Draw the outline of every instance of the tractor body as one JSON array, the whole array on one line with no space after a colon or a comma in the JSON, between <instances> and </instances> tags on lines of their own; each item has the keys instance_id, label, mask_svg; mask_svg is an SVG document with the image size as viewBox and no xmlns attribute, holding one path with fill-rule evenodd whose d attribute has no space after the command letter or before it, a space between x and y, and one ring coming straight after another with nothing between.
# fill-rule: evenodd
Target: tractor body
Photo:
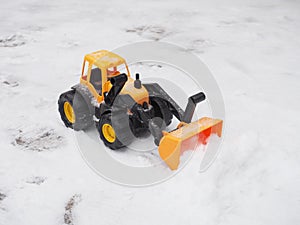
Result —
<instances>
[{"instance_id":1,"label":"tractor body","mask_svg":"<svg viewBox=\"0 0 300 225\"><path fill-rule=\"evenodd\" d=\"M95 123L100 136L105 145L114 150L119 149L130 144L134 138L152 135L161 157L172 170L177 169L180 162L180 155L186 150L195 149L195 137L199 143L205 144L210 134L215 133L221 137L222 125L222 121L217 119L203 118L191 123L192 118L197 104L205 99L204 93L200 92L190 97L187 105L184 111L157 83L142 84L138 73L133 80L125 60L117 54L104 50L85 55L79 84L73 86L71 90L61 94L58 101L59 111L62 119L65 125L76 130L85 130ZM174 115L180 122L176 130L169 132L165 131L166 127L171 124ZM122 69L126 73L120 73Z\"/></svg>"}]
</instances>

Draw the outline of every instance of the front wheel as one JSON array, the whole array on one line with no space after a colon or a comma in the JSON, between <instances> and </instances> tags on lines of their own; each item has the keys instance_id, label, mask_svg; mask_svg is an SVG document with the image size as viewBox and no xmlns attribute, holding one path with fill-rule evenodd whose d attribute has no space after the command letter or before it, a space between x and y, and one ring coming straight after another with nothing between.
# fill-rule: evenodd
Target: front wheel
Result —
<instances>
[{"instance_id":1,"label":"front wheel","mask_svg":"<svg viewBox=\"0 0 300 225\"><path fill-rule=\"evenodd\" d=\"M121 141L117 138L116 132L112 125L111 118L111 114L109 113L110 114L105 114L101 117L99 122L96 124L98 132L99 132L101 140L103 141L105 145L114 150L122 148L124 146Z\"/></svg>"},{"instance_id":2,"label":"front wheel","mask_svg":"<svg viewBox=\"0 0 300 225\"><path fill-rule=\"evenodd\" d=\"M134 137L128 125L128 118L126 121L127 113L122 111L115 114L113 118L114 119L114 123L112 123L112 114L110 113L105 114L101 116L100 120L96 124L101 140L103 141L106 146L113 150L116 150L126 146L130 144L132 141Z\"/></svg>"},{"instance_id":3,"label":"front wheel","mask_svg":"<svg viewBox=\"0 0 300 225\"><path fill-rule=\"evenodd\" d=\"M164 100L159 98L155 98L155 97L150 99L150 104L153 106L154 110L154 117L158 117L161 118L165 122L166 126L170 125L172 121L173 116L168 106L168 103Z\"/></svg>"}]
</instances>

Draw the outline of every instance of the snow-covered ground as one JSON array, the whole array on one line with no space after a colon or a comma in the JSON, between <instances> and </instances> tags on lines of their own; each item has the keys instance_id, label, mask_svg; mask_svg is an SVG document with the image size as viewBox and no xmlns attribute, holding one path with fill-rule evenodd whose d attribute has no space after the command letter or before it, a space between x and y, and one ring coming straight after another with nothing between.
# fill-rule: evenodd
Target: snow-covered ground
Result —
<instances>
[{"instance_id":1,"label":"snow-covered ground","mask_svg":"<svg viewBox=\"0 0 300 225\"><path fill-rule=\"evenodd\" d=\"M204 224L208 225L223 224L300 224L300 140L298 136L300 123L299 115L300 109L300 63L300 2L295 0L197 1L87 1L63 1L13 0L1 2L0 13L0 173L0 225L37 225L72 224L76 225L113 224L127 225L160 224ZM221 153L213 165L204 173L199 173L199 164L196 157L176 176L164 183L146 188L130 188L111 183L96 175L85 163L78 152L72 130L64 128L57 111L57 99L59 94L78 81L83 55L98 49L112 49L118 46L143 40L165 41L183 46L200 57L213 72L223 94L226 107L226 132Z\"/></svg>"}]
</instances>

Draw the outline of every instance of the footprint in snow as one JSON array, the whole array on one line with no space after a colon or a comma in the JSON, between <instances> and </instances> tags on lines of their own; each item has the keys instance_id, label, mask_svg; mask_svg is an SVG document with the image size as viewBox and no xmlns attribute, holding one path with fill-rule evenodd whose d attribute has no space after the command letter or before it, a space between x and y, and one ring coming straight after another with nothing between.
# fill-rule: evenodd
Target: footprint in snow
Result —
<instances>
[{"instance_id":1,"label":"footprint in snow","mask_svg":"<svg viewBox=\"0 0 300 225\"><path fill-rule=\"evenodd\" d=\"M72 40L65 40L63 41L57 45L58 47L65 48L71 48L79 46L79 42Z\"/></svg>"},{"instance_id":2,"label":"footprint in snow","mask_svg":"<svg viewBox=\"0 0 300 225\"><path fill-rule=\"evenodd\" d=\"M0 210L4 210L5 212L5 208L1 207L1 203L7 196L3 193L0 191Z\"/></svg>"},{"instance_id":3,"label":"footprint in snow","mask_svg":"<svg viewBox=\"0 0 300 225\"><path fill-rule=\"evenodd\" d=\"M24 132L20 129L17 135L16 135L12 143L15 147L16 146L22 147L22 149L27 150L35 151L39 152L47 150L55 149L60 147L63 141L63 137L59 135L52 129L48 129L42 128L44 129L39 129L30 131L28 132Z\"/></svg>"},{"instance_id":4,"label":"footprint in snow","mask_svg":"<svg viewBox=\"0 0 300 225\"><path fill-rule=\"evenodd\" d=\"M223 20L218 23L221 25L223 25L228 26L237 24L239 22L232 20Z\"/></svg>"},{"instance_id":5,"label":"footprint in snow","mask_svg":"<svg viewBox=\"0 0 300 225\"><path fill-rule=\"evenodd\" d=\"M167 31L167 29L161 26L148 26L142 25L144 26L139 26L124 30L128 33L135 33L139 36L144 38L156 41L158 41L170 35L172 32Z\"/></svg>"},{"instance_id":6,"label":"footprint in snow","mask_svg":"<svg viewBox=\"0 0 300 225\"><path fill-rule=\"evenodd\" d=\"M191 41L189 45L186 50L191 52L200 53L204 53L206 49L214 46L214 43L212 41L205 39L200 38L192 41Z\"/></svg>"},{"instance_id":7,"label":"footprint in snow","mask_svg":"<svg viewBox=\"0 0 300 225\"><path fill-rule=\"evenodd\" d=\"M14 79L12 75L0 75L0 83L4 86L12 87L16 87L20 85L19 84L16 80L17 79Z\"/></svg>"},{"instance_id":8,"label":"footprint in snow","mask_svg":"<svg viewBox=\"0 0 300 225\"><path fill-rule=\"evenodd\" d=\"M26 43L24 36L19 34L16 34L12 35L4 37L0 37L0 47L15 47L25 45Z\"/></svg>"},{"instance_id":9,"label":"footprint in snow","mask_svg":"<svg viewBox=\"0 0 300 225\"><path fill-rule=\"evenodd\" d=\"M0 201L4 200L6 197L6 195L4 193L0 192Z\"/></svg>"},{"instance_id":10,"label":"footprint in snow","mask_svg":"<svg viewBox=\"0 0 300 225\"><path fill-rule=\"evenodd\" d=\"M10 82L6 80L2 82L2 83L11 87L15 87L19 86L18 82L15 81L11 82Z\"/></svg>"},{"instance_id":11,"label":"footprint in snow","mask_svg":"<svg viewBox=\"0 0 300 225\"><path fill-rule=\"evenodd\" d=\"M33 176L35 177L31 177L26 180L26 183L31 184L39 185L43 183L45 183L43 182L47 179L46 178L38 176Z\"/></svg>"},{"instance_id":12,"label":"footprint in snow","mask_svg":"<svg viewBox=\"0 0 300 225\"><path fill-rule=\"evenodd\" d=\"M73 210L76 205L82 200L82 198L80 194L76 194L72 196L67 203L65 207L64 220L64 224L72 225L74 224L73 221Z\"/></svg>"}]
</instances>

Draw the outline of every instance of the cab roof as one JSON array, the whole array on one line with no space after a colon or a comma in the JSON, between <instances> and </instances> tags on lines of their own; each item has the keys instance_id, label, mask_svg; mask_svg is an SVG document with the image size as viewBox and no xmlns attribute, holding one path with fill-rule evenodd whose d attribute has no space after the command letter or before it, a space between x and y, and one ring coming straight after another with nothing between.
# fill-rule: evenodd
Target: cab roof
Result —
<instances>
[{"instance_id":1,"label":"cab roof","mask_svg":"<svg viewBox=\"0 0 300 225\"><path fill-rule=\"evenodd\" d=\"M125 63L125 61L123 58L116 54L112 52L105 50L101 50L88 54L85 55L85 60L89 61L90 63L95 65L98 67L106 69L112 67L117 66L123 63Z\"/></svg>"}]
</instances>

